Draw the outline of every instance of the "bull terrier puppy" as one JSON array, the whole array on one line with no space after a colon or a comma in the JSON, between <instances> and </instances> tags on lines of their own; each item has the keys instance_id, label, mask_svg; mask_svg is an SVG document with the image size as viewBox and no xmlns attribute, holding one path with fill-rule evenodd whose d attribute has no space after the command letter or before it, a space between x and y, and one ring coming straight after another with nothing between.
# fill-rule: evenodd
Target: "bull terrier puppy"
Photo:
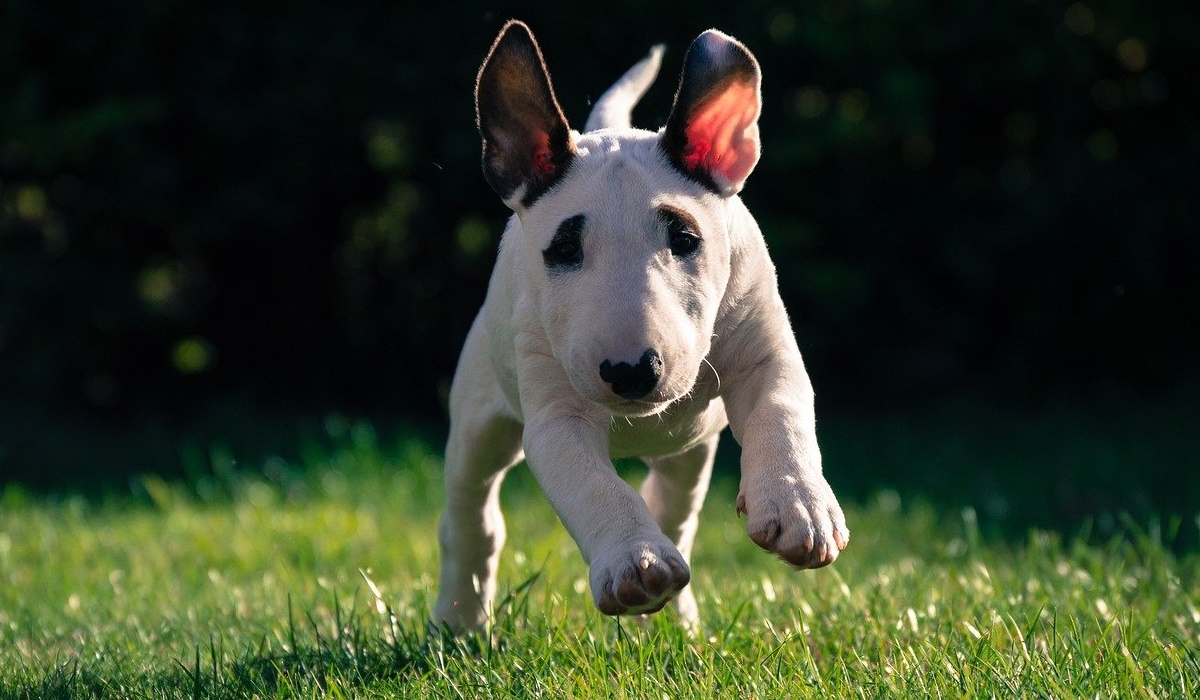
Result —
<instances>
[{"instance_id":1,"label":"bull terrier puppy","mask_svg":"<svg viewBox=\"0 0 1200 700\"><path fill-rule=\"evenodd\" d=\"M498 497L503 476L523 457L590 567L590 585L596 608L608 615L653 613L673 600L682 622L693 629L698 623L696 601L689 587L689 559L720 433L728 424L742 448L740 486L736 504L753 542L798 568L816 568L832 563L850 539L842 510L824 476L815 433L813 391L786 313L763 236L738 194L759 159L760 70L746 46L716 30L705 31L690 45L668 122L657 132L630 128L630 112L657 74L662 49L658 46L598 100L582 134L570 128L558 103L539 47L526 24L510 20L497 37L477 77L476 104L485 178L511 211L484 304L469 332L450 393L451 425L445 460L446 507L439 525L441 573L433 620L459 633L487 627L496 591L498 558L507 533ZM640 456L650 468L639 494L614 472L612 457Z\"/></svg>"}]
</instances>

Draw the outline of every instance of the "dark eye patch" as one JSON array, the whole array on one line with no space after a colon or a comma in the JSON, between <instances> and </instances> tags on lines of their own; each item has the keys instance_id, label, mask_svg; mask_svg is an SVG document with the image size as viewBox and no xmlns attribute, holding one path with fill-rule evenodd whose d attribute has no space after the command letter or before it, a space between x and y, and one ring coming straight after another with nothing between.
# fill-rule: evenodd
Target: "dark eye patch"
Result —
<instances>
[{"instance_id":1,"label":"dark eye patch","mask_svg":"<svg viewBox=\"0 0 1200 700\"><path fill-rule=\"evenodd\" d=\"M684 259L694 256L699 250L702 242L697 225L692 217L681 211L671 208L664 208L659 210L659 217L666 229L668 245L674 257Z\"/></svg>"},{"instance_id":2,"label":"dark eye patch","mask_svg":"<svg viewBox=\"0 0 1200 700\"><path fill-rule=\"evenodd\" d=\"M582 233L587 218L580 213L561 222L547 248L542 251L543 259L546 266L551 272L563 272L579 268L583 262Z\"/></svg>"}]
</instances>

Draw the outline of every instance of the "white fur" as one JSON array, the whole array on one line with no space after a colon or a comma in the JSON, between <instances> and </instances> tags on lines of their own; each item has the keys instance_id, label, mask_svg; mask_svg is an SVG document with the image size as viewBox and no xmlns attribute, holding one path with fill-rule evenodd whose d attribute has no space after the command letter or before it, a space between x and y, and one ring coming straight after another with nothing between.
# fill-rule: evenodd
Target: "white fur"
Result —
<instances>
[{"instance_id":1,"label":"white fur","mask_svg":"<svg viewBox=\"0 0 1200 700\"><path fill-rule=\"evenodd\" d=\"M450 395L451 427L446 456L446 508L439 527L443 569L433 618L458 632L488 625L496 590L496 567L506 532L497 494L505 471L524 458L589 565L595 605L608 614L653 612L672 599L685 625L698 623L688 563L719 434L728 423L743 449L739 507L752 540L799 567L830 564L850 538L842 512L823 475L815 435L812 389L777 288L774 269L756 222L737 195L720 196L674 169L659 146L658 133L618 127L573 136L577 152L565 177L527 208L508 198L515 212L506 227L485 303L468 335ZM603 361L635 363L647 347L661 354L664 375L649 395L635 401L619 398L596 370ZM548 275L542 254L563 219L584 213L583 266L565 275ZM656 211L664 205L685 213L697 223L703 239L699 253L685 265L671 258ZM639 494L613 472L612 457L641 456L651 468ZM602 122L622 122L610 114Z\"/></svg>"}]
</instances>

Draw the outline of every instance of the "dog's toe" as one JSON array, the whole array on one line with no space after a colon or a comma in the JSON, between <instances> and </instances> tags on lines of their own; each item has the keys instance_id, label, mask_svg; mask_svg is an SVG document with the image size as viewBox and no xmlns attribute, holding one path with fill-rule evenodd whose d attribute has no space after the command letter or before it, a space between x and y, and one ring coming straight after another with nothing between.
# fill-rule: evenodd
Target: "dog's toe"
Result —
<instances>
[{"instance_id":1,"label":"dog's toe","mask_svg":"<svg viewBox=\"0 0 1200 700\"><path fill-rule=\"evenodd\" d=\"M603 572L593 571L593 590L596 606L603 613L609 615L653 613L660 610L690 582L690 570L679 554L673 551L656 553L645 548L635 556L618 557L614 565L601 565Z\"/></svg>"},{"instance_id":2,"label":"dog's toe","mask_svg":"<svg viewBox=\"0 0 1200 700\"><path fill-rule=\"evenodd\" d=\"M799 568L820 568L833 563L849 541L849 533L842 510L826 485L822 484L812 491L798 488L789 494L786 489L773 489L768 498L739 497L739 509L747 514L747 532L751 539L762 548L775 554L788 563Z\"/></svg>"}]
</instances>

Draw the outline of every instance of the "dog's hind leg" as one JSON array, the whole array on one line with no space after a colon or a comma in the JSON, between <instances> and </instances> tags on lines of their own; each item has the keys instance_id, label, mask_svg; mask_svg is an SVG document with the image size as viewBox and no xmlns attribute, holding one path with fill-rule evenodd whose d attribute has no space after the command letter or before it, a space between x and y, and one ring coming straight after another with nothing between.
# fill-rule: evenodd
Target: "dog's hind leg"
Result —
<instances>
[{"instance_id":1,"label":"dog's hind leg","mask_svg":"<svg viewBox=\"0 0 1200 700\"><path fill-rule=\"evenodd\" d=\"M506 528L499 501L500 486L507 470L520 459L521 425L515 421L498 415L470 417L453 423L447 446L445 466L446 504L439 526L441 569L438 596L433 612L434 622L447 624L454 633L482 629L488 624L495 595L498 558L506 537Z\"/></svg>"},{"instance_id":2,"label":"dog's hind leg","mask_svg":"<svg viewBox=\"0 0 1200 700\"><path fill-rule=\"evenodd\" d=\"M677 455L646 460L651 471L639 490L651 513L665 535L670 538L689 565L699 518L699 513L709 487L719 437L718 433L698 446ZM698 608L690 586L682 590L672 602L682 623L691 631L696 631L699 624Z\"/></svg>"},{"instance_id":3,"label":"dog's hind leg","mask_svg":"<svg viewBox=\"0 0 1200 700\"><path fill-rule=\"evenodd\" d=\"M483 629L490 621L491 607L495 597L497 564L506 536L506 529L499 501L500 486L507 471L522 458L521 442L522 428L519 422L504 413L495 383L480 381L480 373L474 373L471 380L454 382L450 402L451 424L445 459L445 508L439 526L441 566L438 596L433 611L434 623L447 625L454 633ZM464 364L470 364L470 351L464 353ZM484 378L491 378L486 366L482 365Z\"/></svg>"}]
</instances>

